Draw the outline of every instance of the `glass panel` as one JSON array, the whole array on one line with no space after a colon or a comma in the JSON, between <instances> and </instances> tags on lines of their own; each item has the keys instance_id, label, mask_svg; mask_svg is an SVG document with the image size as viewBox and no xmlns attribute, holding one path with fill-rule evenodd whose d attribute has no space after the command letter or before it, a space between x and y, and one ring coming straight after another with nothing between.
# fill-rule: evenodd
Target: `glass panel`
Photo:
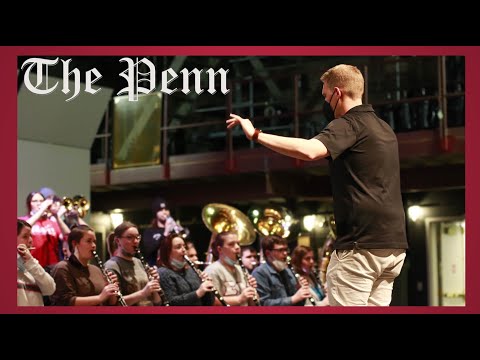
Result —
<instances>
[{"instance_id":1,"label":"glass panel","mask_svg":"<svg viewBox=\"0 0 480 360\"><path fill-rule=\"evenodd\" d=\"M465 220L457 218L447 218L443 219L426 219L427 223L427 243L429 276L428 280L429 286L429 304L436 306L465 306Z\"/></svg>"},{"instance_id":2,"label":"glass panel","mask_svg":"<svg viewBox=\"0 0 480 360\"><path fill-rule=\"evenodd\" d=\"M127 96L123 97L116 97L114 101L113 166L114 169L149 165L158 165L161 161L161 116L162 105L160 93L138 96L138 101L129 101Z\"/></svg>"},{"instance_id":3,"label":"glass panel","mask_svg":"<svg viewBox=\"0 0 480 360\"><path fill-rule=\"evenodd\" d=\"M465 238L464 223L458 222L442 222L440 225L439 254L439 276L441 300L440 304L444 306L465 306Z\"/></svg>"}]
</instances>

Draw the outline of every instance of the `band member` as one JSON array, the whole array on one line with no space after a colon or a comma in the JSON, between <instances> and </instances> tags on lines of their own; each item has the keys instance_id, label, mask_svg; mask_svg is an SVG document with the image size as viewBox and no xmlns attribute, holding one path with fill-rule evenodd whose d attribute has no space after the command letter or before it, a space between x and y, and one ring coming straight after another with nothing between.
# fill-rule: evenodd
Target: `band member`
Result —
<instances>
[{"instance_id":1,"label":"band member","mask_svg":"<svg viewBox=\"0 0 480 360\"><path fill-rule=\"evenodd\" d=\"M260 303L264 306L288 306L292 305L301 306L305 306L305 300L311 296L307 280L301 276L299 280L300 287L297 291L297 281L294 275L287 267L286 261L289 251L287 240L275 235L263 237L261 242L262 250L267 261L254 269L253 273L258 285L257 290L260 297Z\"/></svg>"},{"instance_id":2,"label":"band member","mask_svg":"<svg viewBox=\"0 0 480 360\"><path fill-rule=\"evenodd\" d=\"M42 187L38 192L43 196L45 200L51 199L52 203L48 209L48 218L54 222L57 222L61 231L63 236L63 241L59 245L59 256L60 260L67 258L71 255L69 250L68 243L67 239L70 232L70 228L65 222L63 218L66 213L66 208L62 204L62 199L57 195L53 189L46 187Z\"/></svg>"},{"instance_id":3,"label":"band member","mask_svg":"<svg viewBox=\"0 0 480 360\"><path fill-rule=\"evenodd\" d=\"M140 243L141 236L136 225L130 222L124 222L116 227L113 233L109 235L109 241L112 241L111 236L118 246L114 256L111 257L105 264L105 268L113 271L118 277L120 288L127 305L148 306L158 306L162 304L159 293L160 289L159 278L157 271L152 267L148 275L141 261L135 255Z\"/></svg>"},{"instance_id":4,"label":"band member","mask_svg":"<svg viewBox=\"0 0 480 360\"><path fill-rule=\"evenodd\" d=\"M192 268L186 264L184 257L187 254L183 237L176 233L172 233L161 242L158 274L159 273L161 285L171 305L192 306L213 305L214 301L214 297L212 292L214 289L212 282L204 272L201 280Z\"/></svg>"},{"instance_id":5,"label":"band member","mask_svg":"<svg viewBox=\"0 0 480 360\"><path fill-rule=\"evenodd\" d=\"M245 246L241 247L241 255L242 261L245 267L248 271L251 274L256 266L258 266L259 262L257 251L253 246Z\"/></svg>"},{"instance_id":6,"label":"band member","mask_svg":"<svg viewBox=\"0 0 480 360\"><path fill-rule=\"evenodd\" d=\"M32 255L29 250L32 246L33 241L31 235L31 225L23 220L17 220L17 306L44 306L42 295L48 296L54 293L56 286L54 280L40 265L38 261Z\"/></svg>"},{"instance_id":7,"label":"band member","mask_svg":"<svg viewBox=\"0 0 480 360\"><path fill-rule=\"evenodd\" d=\"M212 246L213 256L219 259L207 267L205 271L211 278L216 289L229 305L238 305L243 306L254 305L253 300L256 294L255 289L257 285L255 279L249 275L247 284L241 268L238 264L237 255L240 255L240 247L237 234L233 232L221 232L215 236Z\"/></svg>"},{"instance_id":8,"label":"band member","mask_svg":"<svg viewBox=\"0 0 480 360\"><path fill-rule=\"evenodd\" d=\"M86 225L80 225L72 228L68 238L69 247L72 254L68 260L64 260L60 262L53 268L52 273L54 279L56 283L56 292L50 297L51 305L62 306L84 306L107 305L117 305L118 297L117 299L118 286L116 277L111 273L112 284L105 279L103 272L96 266L88 263L93 257L92 251L96 250L96 240L94 230Z\"/></svg>"},{"instance_id":9,"label":"band member","mask_svg":"<svg viewBox=\"0 0 480 360\"><path fill-rule=\"evenodd\" d=\"M308 282L311 294L315 302L315 306L329 306L328 297L325 289L323 289L313 270L314 268L314 258L313 251L310 247L306 246L297 246L294 250L292 256L292 264L294 268L295 272L304 277ZM308 300L305 305L308 306L312 305Z\"/></svg>"},{"instance_id":10,"label":"band member","mask_svg":"<svg viewBox=\"0 0 480 360\"><path fill-rule=\"evenodd\" d=\"M195 263L196 262L198 262L198 255L197 251L193 242L188 240L185 240L186 255Z\"/></svg>"},{"instance_id":11,"label":"band member","mask_svg":"<svg viewBox=\"0 0 480 360\"><path fill-rule=\"evenodd\" d=\"M153 266L156 265L158 257L158 251L163 240L168 234L174 230L176 223L170 215L167 202L163 198L157 197L152 201L152 211L154 215L151 224L143 233L143 242L140 244L142 253L149 266Z\"/></svg>"},{"instance_id":12,"label":"band member","mask_svg":"<svg viewBox=\"0 0 480 360\"><path fill-rule=\"evenodd\" d=\"M32 255L40 264L44 268L52 266L59 262L59 247L64 238L58 223L49 219L49 210L53 203L53 199L44 199L40 192L30 192L26 199L27 211L28 215L19 218L26 221L32 226L31 233L34 250L32 250Z\"/></svg>"}]
</instances>

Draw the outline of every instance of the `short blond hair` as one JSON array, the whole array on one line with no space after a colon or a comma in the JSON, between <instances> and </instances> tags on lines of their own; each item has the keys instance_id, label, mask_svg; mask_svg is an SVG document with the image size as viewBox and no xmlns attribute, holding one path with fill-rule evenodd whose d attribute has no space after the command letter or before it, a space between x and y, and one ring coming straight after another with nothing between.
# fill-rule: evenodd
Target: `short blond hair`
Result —
<instances>
[{"instance_id":1,"label":"short blond hair","mask_svg":"<svg viewBox=\"0 0 480 360\"><path fill-rule=\"evenodd\" d=\"M330 88L338 87L348 96L353 99L358 99L362 97L364 92L364 79L362 74L359 69L355 66L343 64L339 64L331 68L324 73L319 79Z\"/></svg>"}]
</instances>

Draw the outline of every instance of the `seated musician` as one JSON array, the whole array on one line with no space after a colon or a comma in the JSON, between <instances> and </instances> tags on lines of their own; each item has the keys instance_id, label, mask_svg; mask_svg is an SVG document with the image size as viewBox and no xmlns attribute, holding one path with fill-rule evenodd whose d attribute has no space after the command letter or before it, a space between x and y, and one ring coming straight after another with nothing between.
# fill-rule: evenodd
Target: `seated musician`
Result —
<instances>
[{"instance_id":1,"label":"seated musician","mask_svg":"<svg viewBox=\"0 0 480 360\"><path fill-rule=\"evenodd\" d=\"M313 250L309 247L300 245L295 248L292 254L292 264L296 272L307 280L309 284L310 293L314 300L316 306L329 306L326 290L322 285L320 281L314 272L314 261ZM305 305L308 306L312 305L308 300Z\"/></svg>"},{"instance_id":2,"label":"seated musician","mask_svg":"<svg viewBox=\"0 0 480 360\"><path fill-rule=\"evenodd\" d=\"M258 286L257 290L260 297L260 304L266 306L288 306L292 305L301 306L305 306L305 299L310 298L310 291L306 279L300 277L300 288L297 284L297 281L294 275L287 267L286 261L289 251L287 240L275 235L263 237L261 242L263 254L266 256L266 262L262 264L254 270L252 275L257 281Z\"/></svg>"},{"instance_id":3,"label":"seated musician","mask_svg":"<svg viewBox=\"0 0 480 360\"><path fill-rule=\"evenodd\" d=\"M186 254L185 243L183 237L176 233L172 233L164 239L160 245L160 255L158 272L160 277L160 283L171 306L204 306L213 305L214 301L214 297L212 291L214 290L212 282L205 273L198 275L195 270L188 266L184 258Z\"/></svg>"},{"instance_id":4,"label":"seated musician","mask_svg":"<svg viewBox=\"0 0 480 360\"><path fill-rule=\"evenodd\" d=\"M241 268L238 264L237 255L240 255L240 247L237 234L233 232L221 232L215 236L212 246L212 250L214 257L219 259L206 268L205 272L212 278L213 284L229 305L238 305L243 306L254 305L253 300L256 294L255 289L257 285L255 279L249 275L247 284Z\"/></svg>"}]
</instances>

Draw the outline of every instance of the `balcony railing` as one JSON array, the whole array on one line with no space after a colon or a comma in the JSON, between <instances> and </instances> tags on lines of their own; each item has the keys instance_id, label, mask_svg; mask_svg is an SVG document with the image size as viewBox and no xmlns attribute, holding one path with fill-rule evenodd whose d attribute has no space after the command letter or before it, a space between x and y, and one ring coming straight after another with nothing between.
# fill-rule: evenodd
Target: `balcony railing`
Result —
<instances>
[{"instance_id":1,"label":"balcony railing","mask_svg":"<svg viewBox=\"0 0 480 360\"><path fill-rule=\"evenodd\" d=\"M122 148L124 156L127 152L126 147L132 151L150 142L145 140L135 142L129 134L122 135L131 142L130 147L114 145L112 134L118 134L118 121L112 121L116 115L113 104L105 115L105 119L92 148L92 186L98 186L122 183L147 182L180 177L188 177L186 168L177 168L177 164L189 164L192 176L209 175L208 169L222 165L222 174L238 170L235 159L246 156L246 150L261 147L246 138L240 128L226 131L225 120L231 112L238 113L250 118L256 126L271 134L311 138L320 132L327 124L322 108L321 81L311 89L305 90L305 74L289 74L280 76L265 78L250 78L233 81L229 84L230 93L222 98L224 103L207 106L192 106L188 116L180 114L178 98L166 96L147 106L160 107L162 116L151 108L143 109L153 119L147 120L147 115L138 115L142 120L142 128L137 124L135 132L144 131L145 139L153 139L152 151L161 161L152 161L149 166L138 167L145 164L140 161L129 166L123 161L121 170L116 166L114 149ZM408 96L412 91L396 89L384 101L373 95L368 65L362 66L367 86L363 102L371 102L378 115L398 133L426 130L434 131L440 144L447 144L449 128L463 127L465 123L465 96L462 83L447 84L446 57L431 57L429 64L436 63L436 79L436 87L420 88L415 96ZM264 95L273 93L267 89L281 86L282 92L272 99ZM160 137L156 131L148 131L148 121L159 125ZM409 63L415 62L415 58L407 58ZM401 59L396 62L401 64Z\"/></svg>"}]
</instances>

